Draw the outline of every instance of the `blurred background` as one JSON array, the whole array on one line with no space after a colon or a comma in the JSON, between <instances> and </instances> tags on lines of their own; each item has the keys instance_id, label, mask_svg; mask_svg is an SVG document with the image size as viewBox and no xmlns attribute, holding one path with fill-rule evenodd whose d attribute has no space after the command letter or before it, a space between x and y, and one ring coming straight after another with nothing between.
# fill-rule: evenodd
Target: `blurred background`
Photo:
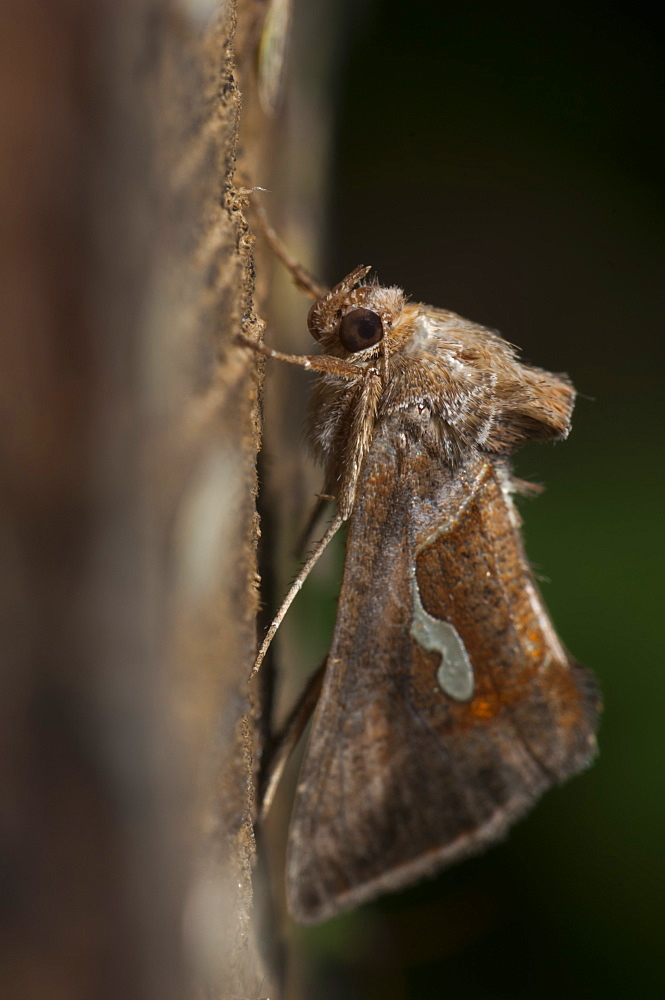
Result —
<instances>
[{"instance_id":1,"label":"blurred background","mask_svg":"<svg viewBox=\"0 0 665 1000\"><path fill-rule=\"evenodd\" d=\"M599 758L589 771L548 794L502 845L428 882L315 928L294 928L291 976L295 995L326 998L429 998L458 992L468 998L657 996L662 988L665 804L663 793L665 673L663 666L662 360L663 318L662 7L647 3L437 4L423 1L359 0L345 7L340 38L328 221L322 275L331 284L359 263L373 263L383 284L400 284L412 298L451 309L500 331L535 365L570 374L579 392L571 436L564 444L526 446L515 458L516 474L547 486L543 496L521 503L528 551L559 633L576 657L596 671L604 697ZM336 586L317 577L306 588L293 615L310 634L319 620L323 636L304 659L314 667L333 621ZM306 160L305 136L294 145Z\"/></svg>"}]
</instances>

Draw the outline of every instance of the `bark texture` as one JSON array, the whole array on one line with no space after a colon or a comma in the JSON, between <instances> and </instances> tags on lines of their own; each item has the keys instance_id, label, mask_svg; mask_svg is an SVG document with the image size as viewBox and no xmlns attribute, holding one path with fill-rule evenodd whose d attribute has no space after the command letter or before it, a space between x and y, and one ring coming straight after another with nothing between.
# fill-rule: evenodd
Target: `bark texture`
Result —
<instances>
[{"instance_id":1,"label":"bark texture","mask_svg":"<svg viewBox=\"0 0 665 1000\"><path fill-rule=\"evenodd\" d=\"M258 442L256 365L233 342L238 332L256 336L251 242L235 175L240 102L233 46L238 15L242 21L240 62L250 68L260 4L154 0L114 3L109 0L20 0L5 7L0 57L1 291L0 370L0 581L3 641L0 687L0 848L5 875L0 990L3 996L143 998L257 996L263 975L250 925L254 754L252 714L243 694L253 655L255 609L255 456ZM246 141L254 157L262 141L258 131Z\"/></svg>"}]
</instances>

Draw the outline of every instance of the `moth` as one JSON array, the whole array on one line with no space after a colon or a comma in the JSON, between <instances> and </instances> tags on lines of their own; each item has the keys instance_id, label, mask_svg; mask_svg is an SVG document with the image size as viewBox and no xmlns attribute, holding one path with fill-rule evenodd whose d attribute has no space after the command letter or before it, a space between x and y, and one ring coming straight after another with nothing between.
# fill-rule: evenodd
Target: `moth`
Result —
<instances>
[{"instance_id":1,"label":"moth","mask_svg":"<svg viewBox=\"0 0 665 1000\"><path fill-rule=\"evenodd\" d=\"M370 268L360 265L331 290L323 289L293 260L268 227L266 233L301 288L314 298L307 325L321 353L304 356L287 355L245 340L257 352L316 372L308 420L309 441L324 470L324 492L336 505L336 516L290 591L263 643L255 671L286 609L320 553L343 522L349 527L335 629L320 688L293 809L287 859L287 898L292 915L301 922L312 923L438 871L496 842L546 789L588 766L595 753L599 697L592 673L572 660L553 628L523 549L509 456L523 441L565 439L576 394L569 379L520 362L514 347L493 332L450 311L408 301L401 289L367 279ZM302 702L308 710L314 699L311 692Z\"/></svg>"}]
</instances>

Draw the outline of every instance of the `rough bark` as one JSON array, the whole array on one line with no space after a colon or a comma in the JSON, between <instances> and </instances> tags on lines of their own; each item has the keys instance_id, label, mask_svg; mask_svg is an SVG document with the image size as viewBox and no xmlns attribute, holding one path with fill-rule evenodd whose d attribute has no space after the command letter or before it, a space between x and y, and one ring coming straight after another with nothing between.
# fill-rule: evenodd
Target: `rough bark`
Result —
<instances>
[{"instance_id":1,"label":"rough bark","mask_svg":"<svg viewBox=\"0 0 665 1000\"><path fill-rule=\"evenodd\" d=\"M243 198L235 188L239 95L234 66L235 3L78 0L20 0L4 10L0 97L3 242L0 383L0 506L2 615L0 847L6 877L0 987L3 996L179 998L187 994L257 996L263 975L250 924L254 755L251 715L244 693L254 649L256 519L254 509L258 382L254 363L233 342L238 332L254 335L253 266ZM241 61L250 66L258 4L242 3ZM264 139L255 133L246 143L257 157Z\"/></svg>"}]
</instances>

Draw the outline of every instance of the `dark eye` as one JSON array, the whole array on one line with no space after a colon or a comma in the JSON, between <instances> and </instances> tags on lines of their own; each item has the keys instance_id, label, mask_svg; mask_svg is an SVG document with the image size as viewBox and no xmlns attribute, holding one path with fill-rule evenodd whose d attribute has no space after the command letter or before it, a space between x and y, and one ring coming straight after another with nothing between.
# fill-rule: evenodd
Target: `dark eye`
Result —
<instances>
[{"instance_id":1,"label":"dark eye","mask_svg":"<svg viewBox=\"0 0 665 1000\"><path fill-rule=\"evenodd\" d=\"M383 338L383 328L380 316L374 311L364 308L357 308L350 311L342 318L339 328L339 337L342 344L349 352L354 353L374 345Z\"/></svg>"}]
</instances>

